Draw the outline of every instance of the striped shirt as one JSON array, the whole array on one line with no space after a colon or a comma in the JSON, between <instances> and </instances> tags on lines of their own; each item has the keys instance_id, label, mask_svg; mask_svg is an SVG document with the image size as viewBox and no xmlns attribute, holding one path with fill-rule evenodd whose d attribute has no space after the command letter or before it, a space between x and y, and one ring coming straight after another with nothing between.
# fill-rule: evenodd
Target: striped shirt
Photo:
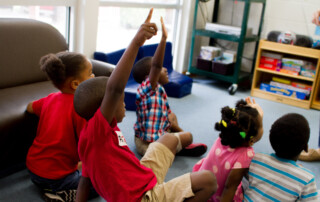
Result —
<instances>
[{"instance_id":1,"label":"striped shirt","mask_svg":"<svg viewBox=\"0 0 320 202\"><path fill-rule=\"evenodd\" d=\"M253 159L249 168L249 187L245 190L244 201L298 201L319 201L317 191L314 174L310 171L297 164L295 161L285 159L277 157L275 154L267 154L257 153Z\"/></svg>"},{"instance_id":2,"label":"striped shirt","mask_svg":"<svg viewBox=\"0 0 320 202\"><path fill-rule=\"evenodd\" d=\"M150 142L154 142L168 130L170 126L170 124L168 120L168 116L171 112L168 102L166 93L163 87L159 83L154 91L152 88L149 78L145 79L137 89L136 100L136 106L137 106L136 110L137 120L134 126L135 136L140 138L145 141Z\"/></svg>"}]
</instances>

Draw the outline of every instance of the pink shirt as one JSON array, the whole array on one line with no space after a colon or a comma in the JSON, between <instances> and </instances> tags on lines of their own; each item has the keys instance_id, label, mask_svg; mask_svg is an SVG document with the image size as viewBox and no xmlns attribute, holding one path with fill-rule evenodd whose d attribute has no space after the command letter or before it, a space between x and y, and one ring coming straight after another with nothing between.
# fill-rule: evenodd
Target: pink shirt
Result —
<instances>
[{"instance_id":1,"label":"pink shirt","mask_svg":"<svg viewBox=\"0 0 320 202\"><path fill-rule=\"evenodd\" d=\"M156 177L152 170L140 164L140 162L129 148L124 137L118 127L115 118L110 125L102 114L99 108L93 117L89 120L87 124L83 129L80 136L78 149L80 158L82 161L82 176L90 178L94 188L106 201L111 202L115 201L130 202L140 201L145 193L156 185L157 181Z\"/></svg>"},{"instance_id":2,"label":"pink shirt","mask_svg":"<svg viewBox=\"0 0 320 202\"><path fill-rule=\"evenodd\" d=\"M216 177L218 186L217 192L211 197L211 201L219 201L224 189L225 183L231 170L241 168L248 168L254 155L254 151L252 147L244 147L230 148L229 146L225 146L221 144L221 140L219 137L215 142L211 149L209 153L206 157L202 159L194 166L193 171L208 170L214 173ZM243 197L242 188L241 189L241 182L236 192L234 199L234 201L242 201Z\"/></svg>"}]
</instances>

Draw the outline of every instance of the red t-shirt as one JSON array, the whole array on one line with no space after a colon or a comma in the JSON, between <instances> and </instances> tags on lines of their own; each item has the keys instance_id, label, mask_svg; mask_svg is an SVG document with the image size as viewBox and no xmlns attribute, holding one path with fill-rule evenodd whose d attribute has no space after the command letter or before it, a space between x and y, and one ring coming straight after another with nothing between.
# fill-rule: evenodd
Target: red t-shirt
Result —
<instances>
[{"instance_id":1,"label":"red t-shirt","mask_svg":"<svg viewBox=\"0 0 320 202\"><path fill-rule=\"evenodd\" d=\"M79 142L79 155L82 162L82 175L85 177L89 177L96 191L106 200L111 202L116 201L126 202L141 201L142 198L145 192L153 188L157 181L156 177L152 170L140 164L140 162L129 148L127 145L126 141L118 127L115 118L110 125L102 114L99 107L93 118L90 119L82 131Z\"/></svg>"},{"instance_id":2,"label":"red t-shirt","mask_svg":"<svg viewBox=\"0 0 320 202\"><path fill-rule=\"evenodd\" d=\"M58 92L59 93L53 93L46 97L33 102L32 107L35 114L39 116L39 120L37 134L28 152L26 164L29 170L33 173L41 177L49 179L60 179L77 170L77 166L79 159L77 149L79 136L82 129L86 125L86 120L82 118L75 112L73 102L73 94L66 94Z\"/></svg>"}]
</instances>

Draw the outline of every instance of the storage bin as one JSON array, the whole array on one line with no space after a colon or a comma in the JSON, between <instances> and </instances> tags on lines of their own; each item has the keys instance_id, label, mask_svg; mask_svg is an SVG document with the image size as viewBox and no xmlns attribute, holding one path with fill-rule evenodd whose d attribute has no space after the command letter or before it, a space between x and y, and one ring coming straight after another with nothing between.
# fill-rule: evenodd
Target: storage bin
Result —
<instances>
[{"instance_id":1,"label":"storage bin","mask_svg":"<svg viewBox=\"0 0 320 202\"><path fill-rule=\"evenodd\" d=\"M206 71L212 71L212 61L210 60L205 60L201 58L198 57L197 60L197 66L196 64L197 69L203 70Z\"/></svg>"},{"instance_id":2,"label":"storage bin","mask_svg":"<svg viewBox=\"0 0 320 202\"><path fill-rule=\"evenodd\" d=\"M234 71L234 67L235 63L225 63L217 61L213 61L212 64L212 72L215 73L225 75L232 75Z\"/></svg>"}]
</instances>

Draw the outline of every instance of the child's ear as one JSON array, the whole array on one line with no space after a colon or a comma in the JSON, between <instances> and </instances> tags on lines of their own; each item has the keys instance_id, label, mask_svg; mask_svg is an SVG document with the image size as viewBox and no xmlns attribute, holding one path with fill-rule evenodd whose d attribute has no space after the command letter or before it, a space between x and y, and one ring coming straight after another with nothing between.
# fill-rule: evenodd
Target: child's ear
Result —
<instances>
[{"instance_id":1,"label":"child's ear","mask_svg":"<svg viewBox=\"0 0 320 202\"><path fill-rule=\"evenodd\" d=\"M72 89L75 90L76 90L80 83L80 81L76 79L74 80L72 80L70 84Z\"/></svg>"}]
</instances>

